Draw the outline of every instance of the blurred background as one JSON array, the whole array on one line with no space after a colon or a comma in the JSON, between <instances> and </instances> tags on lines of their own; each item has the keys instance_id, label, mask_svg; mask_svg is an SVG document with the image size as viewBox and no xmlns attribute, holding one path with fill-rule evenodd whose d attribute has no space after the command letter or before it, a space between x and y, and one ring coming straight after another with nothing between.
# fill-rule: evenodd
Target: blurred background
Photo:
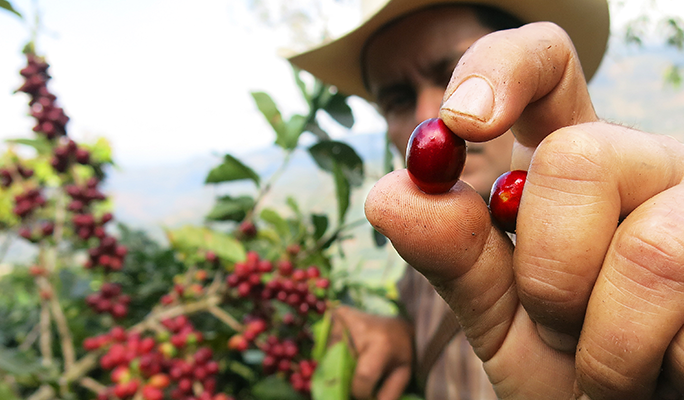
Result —
<instances>
[{"instance_id":1,"label":"blurred background","mask_svg":"<svg viewBox=\"0 0 684 400\"><path fill-rule=\"evenodd\" d=\"M217 189L203 185L206 174L226 152L238 156L260 174L268 174L278 165L273 133L251 98L250 91L265 91L271 95L285 115L305 111L305 105L294 82L289 65L281 56L283 49L302 50L324 37L339 36L359 21L359 0L206 0L194 2L174 0L62 1L12 0L12 4L24 17L24 22L7 12L0 13L0 139L30 137L33 122L26 114L26 97L12 93L22 82L18 72L25 62L20 50L33 37L32 26L38 25L37 52L46 56L53 76L50 85L70 119L69 135L78 141L91 141L103 135L111 142L116 168L110 172L104 188L113 197L117 218L132 227L144 229L160 241L164 240L162 227L172 227L187 223L199 223L212 206ZM684 4L679 0L611 0L612 34L607 55L590 88L598 114L607 120L684 140L684 91L680 85L684 66L683 33ZM361 219L363 198L374 181L383 174L384 122L366 102L353 97L348 100L357 121L350 131L331 122L326 128L333 138L349 142L366 161L368 184L354 194L351 213ZM335 202L331 179L317 170L303 149L272 194L274 203L294 194L304 209L324 209ZM22 252L18 250L8 256L8 261Z\"/></svg>"}]
</instances>

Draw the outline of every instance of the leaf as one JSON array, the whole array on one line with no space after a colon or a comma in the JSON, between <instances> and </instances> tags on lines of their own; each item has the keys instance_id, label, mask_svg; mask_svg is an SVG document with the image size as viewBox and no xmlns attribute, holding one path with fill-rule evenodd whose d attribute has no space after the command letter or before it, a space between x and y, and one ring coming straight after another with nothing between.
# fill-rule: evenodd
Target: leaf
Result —
<instances>
[{"instance_id":1,"label":"leaf","mask_svg":"<svg viewBox=\"0 0 684 400\"><path fill-rule=\"evenodd\" d=\"M338 205L338 224L342 225L350 204L351 192L351 186L344 173L337 163L335 163L333 169L333 175L335 183L337 201Z\"/></svg>"},{"instance_id":2,"label":"leaf","mask_svg":"<svg viewBox=\"0 0 684 400\"><path fill-rule=\"evenodd\" d=\"M311 387L312 398L315 400L348 400L350 397L350 388L354 370L356 365L356 361L348 347L344 341L341 341L330 347L318 365L312 378Z\"/></svg>"},{"instance_id":3,"label":"leaf","mask_svg":"<svg viewBox=\"0 0 684 400\"><path fill-rule=\"evenodd\" d=\"M293 69L295 82L299 89L302 95L309 105L311 105L311 96L307 89L305 82L302 80L300 74L302 70L297 68L293 66Z\"/></svg>"},{"instance_id":4,"label":"leaf","mask_svg":"<svg viewBox=\"0 0 684 400\"><path fill-rule=\"evenodd\" d=\"M231 236L205 228L187 225L181 228L172 230L166 230L166 234L170 244L173 248L191 252L201 249L214 251L220 257L232 262L243 261L246 257L246 252L244 247L241 243Z\"/></svg>"},{"instance_id":5,"label":"leaf","mask_svg":"<svg viewBox=\"0 0 684 400\"><path fill-rule=\"evenodd\" d=\"M405 394L398 400L424 400L424 398L414 394Z\"/></svg>"},{"instance_id":6,"label":"leaf","mask_svg":"<svg viewBox=\"0 0 684 400\"><path fill-rule=\"evenodd\" d=\"M48 154L52 152L52 146L48 140L41 137L36 139L21 138L13 139L7 139L6 141L7 143L18 144L24 145L32 147L41 155Z\"/></svg>"},{"instance_id":7,"label":"leaf","mask_svg":"<svg viewBox=\"0 0 684 400\"><path fill-rule=\"evenodd\" d=\"M94 145L90 146L91 160L95 163L108 164L112 164L113 162L111 145L109 141L105 138L98 138Z\"/></svg>"},{"instance_id":8,"label":"leaf","mask_svg":"<svg viewBox=\"0 0 684 400\"><path fill-rule=\"evenodd\" d=\"M296 148L299 138L304 131L307 124L307 119L303 116L298 114L294 114L287 123L285 128L285 132L283 135L281 141L276 143L285 149L290 150Z\"/></svg>"},{"instance_id":9,"label":"leaf","mask_svg":"<svg viewBox=\"0 0 684 400\"><path fill-rule=\"evenodd\" d=\"M256 172L236 158L229 154L225 154L223 163L211 170L205 180L205 183L218 183L237 180L248 179L254 181L258 188L260 181L260 177Z\"/></svg>"},{"instance_id":10,"label":"leaf","mask_svg":"<svg viewBox=\"0 0 684 400\"><path fill-rule=\"evenodd\" d=\"M278 214L275 210L266 208L267 209L263 209L260 215L261 219L273 226L276 231L282 238L286 238L290 236L290 230L287 221Z\"/></svg>"},{"instance_id":11,"label":"leaf","mask_svg":"<svg viewBox=\"0 0 684 400\"><path fill-rule=\"evenodd\" d=\"M310 132L315 135L318 139L320 141L326 141L331 140L331 139L327 132L322 129L315 120L313 120L308 122L307 127L306 125L305 130Z\"/></svg>"},{"instance_id":12,"label":"leaf","mask_svg":"<svg viewBox=\"0 0 684 400\"><path fill-rule=\"evenodd\" d=\"M385 139L384 160L383 158L384 168L385 174L388 174L394 170L394 165L393 158L394 160L394 155L391 149L391 142L386 134Z\"/></svg>"},{"instance_id":13,"label":"leaf","mask_svg":"<svg viewBox=\"0 0 684 400\"><path fill-rule=\"evenodd\" d=\"M4 371L13 375L30 375L45 371L45 368L41 366L38 360L31 360L21 354L16 350L0 346L0 371Z\"/></svg>"},{"instance_id":14,"label":"leaf","mask_svg":"<svg viewBox=\"0 0 684 400\"><path fill-rule=\"evenodd\" d=\"M382 247L386 245L388 241L387 237L382 234L375 229L371 227L374 241L376 247Z\"/></svg>"},{"instance_id":15,"label":"leaf","mask_svg":"<svg viewBox=\"0 0 684 400\"><path fill-rule=\"evenodd\" d=\"M325 141L315 144L309 148L309 152L319 167L324 170L329 172L333 172L333 166L337 164L350 184L355 187L359 187L363 183L364 177L364 166L361 158L352 147L342 142L336 141Z\"/></svg>"},{"instance_id":16,"label":"leaf","mask_svg":"<svg viewBox=\"0 0 684 400\"><path fill-rule=\"evenodd\" d=\"M23 18L23 16L15 9L13 7L7 0L0 0L0 9L4 9L15 14L16 15L21 18Z\"/></svg>"},{"instance_id":17,"label":"leaf","mask_svg":"<svg viewBox=\"0 0 684 400\"><path fill-rule=\"evenodd\" d=\"M264 92L251 92L252 96L259 110L266 119L273 129L276 135L276 144L281 147L286 148L287 140L287 126L276 104L268 94Z\"/></svg>"},{"instance_id":18,"label":"leaf","mask_svg":"<svg viewBox=\"0 0 684 400\"><path fill-rule=\"evenodd\" d=\"M271 375L258 382L252 386L251 394L258 400L303 400L303 396L296 392L287 381L274 375Z\"/></svg>"},{"instance_id":19,"label":"leaf","mask_svg":"<svg viewBox=\"0 0 684 400\"><path fill-rule=\"evenodd\" d=\"M229 196L223 196L218 198L212 209L205 217L207 220L216 221L242 221L250 209L254 207L254 199L249 196L241 196L236 198Z\"/></svg>"},{"instance_id":20,"label":"leaf","mask_svg":"<svg viewBox=\"0 0 684 400\"><path fill-rule=\"evenodd\" d=\"M346 101L348 96L336 92L325 105L323 109L336 121L343 126L349 129L353 126L354 122L352 111Z\"/></svg>"},{"instance_id":21,"label":"leaf","mask_svg":"<svg viewBox=\"0 0 684 400\"><path fill-rule=\"evenodd\" d=\"M328 311L324 314L323 318L318 321L312 326L314 346L311 354L312 358L318 362L322 359L325 354L328 345L329 337L332 326L332 313Z\"/></svg>"},{"instance_id":22,"label":"leaf","mask_svg":"<svg viewBox=\"0 0 684 400\"><path fill-rule=\"evenodd\" d=\"M329 224L327 216L322 214L311 214L312 224L314 225L314 229L313 238L316 240L320 239L324 235L327 230Z\"/></svg>"},{"instance_id":23,"label":"leaf","mask_svg":"<svg viewBox=\"0 0 684 400\"><path fill-rule=\"evenodd\" d=\"M0 382L0 399L7 400L20 400L20 398L15 395L8 383L2 382Z\"/></svg>"}]
</instances>

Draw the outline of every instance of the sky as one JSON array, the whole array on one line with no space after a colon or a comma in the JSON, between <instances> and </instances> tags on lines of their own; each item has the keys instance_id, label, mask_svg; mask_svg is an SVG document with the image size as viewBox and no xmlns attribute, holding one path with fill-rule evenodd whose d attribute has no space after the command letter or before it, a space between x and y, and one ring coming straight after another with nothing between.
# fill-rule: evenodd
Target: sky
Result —
<instances>
[{"instance_id":1,"label":"sky","mask_svg":"<svg viewBox=\"0 0 684 400\"><path fill-rule=\"evenodd\" d=\"M111 141L116 162L123 166L160 165L213 154L233 153L238 155L273 143L273 133L257 110L250 96L250 91L265 91L272 95L286 117L294 113L306 113L306 108L294 84L290 67L277 53L280 48L290 45L290 39L282 28L266 26L246 5L247 0L204 0L193 2L174 0L11 0L12 4L31 21L37 4L43 27L37 41L39 53L47 56L53 78L49 86L71 119L68 128L70 136L79 141L91 141L102 135ZM22 83L18 72L25 62L20 52L30 36L30 30L26 23L6 12L0 13L0 139L31 136L32 120L26 116L26 95L12 93ZM358 18L357 0L290 0L289 4L306 7L316 3L328 29L336 35L351 27ZM384 123L369 105L357 98L349 99L357 121L351 134L375 133L384 131ZM614 0L614 24L618 25L639 14L649 13L649 0ZM682 0L658 0L664 9L684 16ZM329 127L334 138L350 134L330 123ZM260 0L275 10L285 0Z\"/></svg>"},{"instance_id":2,"label":"sky","mask_svg":"<svg viewBox=\"0 0 684 400\"><path fill-rule=\"evenodd\" d=\"M307 111L293 80L289 64L278 56L278 50L286 44L281 30L267 27L248 10L243 1L229 0L204 0L196 2L173 0L126 0L108 1L74 0L44 1L38 2L44 29L38 40L38 53L46 55L52 76L49 86L71 119L68 126L69 135L78 141L91 141L102 135L112 142L116 163L133 166L162 164L209 154L242 153L268 145L274 141L273 133L257 110L250 96L250 91L265 91L271 95L286 116ZM30 136L33 123L27 116L26 95L11 93L22 83L18 72L26 62L20 52L30 36L29 28L11 14L2 11L0 15L0 129L0 139ZM362 101L355 99L351 102L359 121L352 134L382 131L385 127L373 110ZM35 1L13 0L13 6L25 15L31 15ZM348 134L330 123L333 136Z\"/></svg>"}]
</instances>

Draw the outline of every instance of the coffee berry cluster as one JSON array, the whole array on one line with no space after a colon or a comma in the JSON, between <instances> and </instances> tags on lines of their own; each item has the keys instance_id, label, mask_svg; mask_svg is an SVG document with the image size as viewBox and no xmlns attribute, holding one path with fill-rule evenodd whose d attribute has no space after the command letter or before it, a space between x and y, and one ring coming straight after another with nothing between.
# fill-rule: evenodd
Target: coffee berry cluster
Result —
<instances>
[{"instance_id":1,"label":"coffee berry cluster","mask_svg":"<svg viewBox=\"0 0 684 400\"><path fill-rule=\"evenodd\" d=\"M100 291L91 294L86 297L86 302L88 306L92 308L95 312L100 314L105 313L111 314L114 318L119 319L124 318L128 313L128 309L131 299L129 295L123 294L121 285L117 283L106 282L101 285Z\"/></svg>"},{"instance_id":2,"label":"coffee berry cluster","mask_svg":"<svg viewBox=\"0 0 684 400\"><path fill-rule=\"evenodd\" d=\"M51 77L48 72L49 65L43 58L31 53L26 53L27 65L19 72L25 79L21 86L17 91L27 93L30 98L30 114L36 121L33 131L44 136L49 139L54 139L58 137L66 135L66 125L69 120L61 107L57 106L56 101L56 96L49 91L47 84Z\"/></svg>"},{"instance_id":3,"label":"coffee berry cluster","mask_svg":"<svg viewBox=\"0 0 684 400\"><path fill-rule=\"evenodd\" d=\"M300 250L298 246L290 246L285 257L275 262L263 259L255 252L249 251L244 262L235 263L232 273L227 276L226 281L234 301L250 301L253 306L253 313L245 316L244 329L230 338L228 348L242 354L253 348L263 351L262 370L265 375L280 374L285 376L295 390L310 397L312 375L316 367L316 361L305 357L303 349L310 349L313 342L308 323L310 316L323 314L326 310L325 292L330 284L329 280L321 276L321 270L316 266L299 267L295 260ZM282 313L283 309L290 310Z\"/></svg>"},{"instance_id":4,"label":"coffee berry cluster","mask_svg":"<svg viewBox=\"0 0 684 400\"><path fill-rule=\"evenodd\" d=\"M230 396L216 392L217 383L216 376L219 371L219 364L214 358L213 350L206 346L202 346L202 335L184 315L162 320L161 325L167 329L157 333L156 337L144 336L137 332L128 332L121 327L115 327L105 334L86 339L82 345L88 352L100 349L106 351L100 359L100 368L109 372L112 385L98 395L98 400L110 400L115 399L126 400L136 398L147 400L233 400Z\"/></svg>"}]
</instances>

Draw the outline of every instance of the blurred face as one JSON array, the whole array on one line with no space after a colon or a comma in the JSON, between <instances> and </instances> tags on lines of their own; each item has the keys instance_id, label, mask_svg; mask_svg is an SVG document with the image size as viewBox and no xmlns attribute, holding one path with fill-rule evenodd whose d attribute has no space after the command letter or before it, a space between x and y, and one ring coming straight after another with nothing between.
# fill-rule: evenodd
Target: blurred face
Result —
<instances>
[{"instance_id":1,"label":"blurred face","mask_svg":"<svg viewBox=\"0 0 684 400\"><path fill-rule=\"evenodd\" d=\"M475 15L468 7L453 6L428 9L408 16L380 31L369 40L366 48L364 69L370 90L388 126L388 138L404 157L409 137L415 127L425 119L438 117L443 95L452 73L460 58L470 45L491 31L480 24ZM513 135L509 132L497 139L484 143L468 143L468 156L461 179L473 186L484 198L488 198L491 185L498 176L509 169Z\"/></svg>"}]
</instances>

